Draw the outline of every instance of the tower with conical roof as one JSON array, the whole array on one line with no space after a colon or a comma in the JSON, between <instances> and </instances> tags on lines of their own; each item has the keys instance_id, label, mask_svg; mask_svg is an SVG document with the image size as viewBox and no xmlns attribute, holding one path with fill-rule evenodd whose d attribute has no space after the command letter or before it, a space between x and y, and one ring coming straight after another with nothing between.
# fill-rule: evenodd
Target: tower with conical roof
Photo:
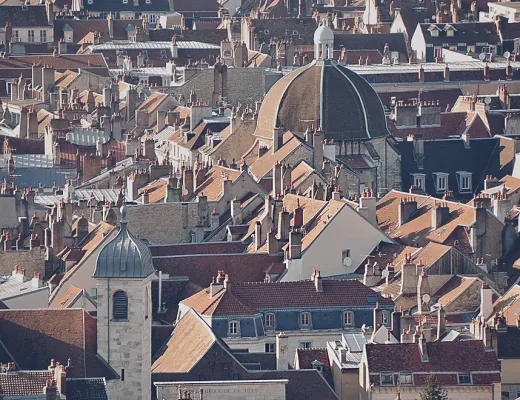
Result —
<instances>
[{"instance_id":1,"label":"tower with conical roof","mask_svg":"<svg viewBox=\"0 0 520 400\"><path fill-rule=\"evenodd\" d=\"M98 257L94 277L97 281L97 340L98 354L119 374L120 379L106 382L112 399L137 400L147 400L151 398L151 326L152 322L151 301L151 280L155 273L150 251L147 245L132 235L127 229L126 206L123 201L121 209L121 228L117 236L105 245Z\"/></svg>"}]
</instances>

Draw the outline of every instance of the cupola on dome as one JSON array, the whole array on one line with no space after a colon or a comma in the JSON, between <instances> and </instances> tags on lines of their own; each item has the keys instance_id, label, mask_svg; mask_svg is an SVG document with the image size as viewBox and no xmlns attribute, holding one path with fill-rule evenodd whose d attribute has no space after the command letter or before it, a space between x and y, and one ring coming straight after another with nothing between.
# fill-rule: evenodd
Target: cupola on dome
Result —
<instances>
[{"instance_id":1,"label":"cupola on dome","mask_svg":"<svg viewBox=\"0 0 520 400\"><path fill-rule=\"evenodd\" d=\"M126 206L123 202L121 209L121 228L117 236L105 245L98 256L94 278L145 278L155 272L152 261L152 255L147 245L142 241L134 237L127 229L126 212Z\"/></svg>"}]
</instances>

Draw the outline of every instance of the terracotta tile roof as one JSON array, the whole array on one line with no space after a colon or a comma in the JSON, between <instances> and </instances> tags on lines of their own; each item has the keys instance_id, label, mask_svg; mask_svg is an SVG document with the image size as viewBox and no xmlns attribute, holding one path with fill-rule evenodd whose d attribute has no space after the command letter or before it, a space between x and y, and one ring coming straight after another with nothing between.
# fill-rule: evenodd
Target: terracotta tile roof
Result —
<instances>
[{"instance_id":1,"label":"terracotta tile roof","mask_svg":"<svg viewBox=\"0 0 520 400\"><path fill-rule=\"evenodd\" d=\"M292 186L296 188L306 180L315 170L304 161L301 161L291 172L291 178Z\"/></svg>"},{"instance_id":2,"label":"terracotta tile roof","mask_svg":"<svg viewBox=\"0 0 520 400\"><path fill-rule=\"evenodd\" d=\"M54 114L51 113L46 110L42 109L37 112L38 124L38 136L39 138L43 137L45 130L45 126L46 126L50 124L50 120L54 118Z\"/></svg>"},{"instance_id":3,"label":"terracotta tile roof","mask_svg":"<svg viewBox=\"0 0 520 400\"><path fill-rule=\"evenodd\" d=\"M157 246L149 246L153 257L162 256L186 255L201 254L214 254L216 255L221 254L242 253L246 247L241 241L226 242L212 242L190 243L185 243Z\"/></svg>"},{"instance_id":4,"label":"terracotta tile roof","mask_svg":"<svg viewBox=\"0 0 520 400\"><path fill-rule=\"evenodd\" d=\"M16 265L23 267L25 270L26 275L32 277L34 273L39 273L44 278L46 273L45 266L45 250L39 248L35 248L31 250L24 250L0 252L0 275L10 275Z\"/></svg>"},{"instance_id":5,"label":"terracotta tile roof","mask_svg":"<svg viewBox=\"0 0 520 400\"><path fill-rule=\"evenodd\" d=\"M508 190L508 195L512 194L518 190L520 189L520 179L509 175L506 176L500 180L501 183L505 185Z\"/></svg>"},{"instance_id":6,"label":"terracotta tile roof","mask_svg":"<svg viewBox=\"0 0 520 400\"><path fill-rule=\"evenodd\" d=\"M66 365L69 358L73 361L76 375L83 377L112 377L111 373L97 357L97 324L95 319L82 309L33 309L29 310L0 310L0 340L7 349L14 359L18 367L23 370L46 370L50 360L54 359L62 364Z\"/></svg>"},{"instance_id":7,"label":"terracotta tile roof","mask_svg":"<svg viewBox=\"0 0 520 400\"><path fill-rule=\"evenodd\" d=\"M366 351L369 373L374 373L390 371L396 372L407 371L428 373L443 372L453 372L456 381L458 372L467 371L475 372L480 371L486 371L491 373L491 379L481 383L500 382L500 368L495 353L485 350L484 344L480 339L472 341L448 342L433 342L427 343L428 362L422 362L418 344L412 343L382 344L366 344ZM446 357L447 354L457 354L457 357Z\"/></svg>"},{"instance_id":8,"label":"terracotta tile roof","mask_svg":"<svg viewBox=\"0 0 520 400\"><path fill-rule=\"evenodd\" d=\"M136 110L145 110L150 113L151 112L155 110L159 105L169 97L169 95L165 93L159 92L154 92L136 108L138 109Z\"/></svg>"},{"instance_id":9,"label":"terracotta tile roof","mask_svg":"<svg viewBox=\"0 0 520 400\"><path fill-rule=\"evenodd\" d=\"M152 300L152 310L154 319L159 319L170 323L174 323L178 314L178 306L179 302L201 291L204 288L187 280L163 279L162 284L162 302L166 307L166 313L157 314L158 307L159 287L158 281L153 281L151 294Z\"/></svg>"},{"instance_id":10,"label":"terracotta tile roof","mask_svg":"<svg viewBox=\"0 0 520 400\"><path fill-rule=\"evenodd\" d=\"M57 42L64 37L63 29L66 24L73 29L73 37L74 43L78 43L89 33L97 32L106 40L110 40L109 36L108 19L81 19L77 20L73 19L54 19L54 41ZM113 25L113 36L112 40L128 40L127 31L124 29L128 26L143 28L142 21L141 19L127 19L129 20L112 19Z\"/></svg>"},{"instance_id":11,"label":"terracotta tile roof","mask_svg":"<svg viewBox=\"0 0 520 400\"><path fill-rule=\"evenodd\" d=\"M217 340L210 327L197 315L193 312L187 312L177 324L167 344L153 363L152 368L152 373L161 373L165 372L172 373L188 373L217 341Z\"/></svg>"},{"instance_id":12,"label":"terracotta tile roof","mask_svg":"<svg viewBox=\"0 0 520 400\"><path fill-rule=\"evenodd\" d=\"M343 156L337 156L336 159L341 162L353 169L364 169L371 168L372 166L368 164L366 157L363 155L345 155Z\"/></svg>"},{"instance_id":13,"label":"terracotta tile roof","mask_svg":"<svg viewBox=\"0 0 520 400\"><path fill-rule=\"evenodd\" d=\"M93 230L88 233L86 237L82 240L81 245L82 250L88 252L98 245L106 235L113 231L116 227L102 220Z\"/></svg>"},{"instance_id":14,"label":"terracotta tile roof","mask_svg":"<svg viewBox=\"0 0 520 400\"><path fill-rule=\"evenodd\" d=\"M149 195L149 203L155 203L164 201L165 193L166 186L168 185L168 177L162 177L146 185L138 190L138 195L141 196L146 190Z\"/></svg>"},{"instance_id":15,"label":"terracotta tile roof","mask_svg":"<svg viewBox=\"0 0 520 400\"><path fill-rule=\"evenodd\" d=\"M443 244L450 236L458 226L471 226L474 221L474 212L475 208L470 205L448 201L444 201L450 209L450 215L448 221L439 228L435 230L431 230L431 216L429 211L434 204L438 200L429 196L415 195L411 195L408 193L392 191L379 201L377 207L377 218L380 228L392 237L401 239L405 244L414 245L424 245L430 241ZM418 209L410 221L401 226L398 226L398 208L401 199L405 199L411 196L414 197L418 204Z\"/></svg>"},{"instance_id":16,"label":"terracotta tile roof","mask_svg":"<svg viewBox=\"0 0 520 400\"><path fill-rule=\"evenodd\" d=\"M188 276L192 282L203 287L207 287L220 270L225 269L228 274L232 275L233 282L262 282L265 278L265 271L273 266L280 265L280 268L284 268L283 257L273 256L264 253L254 254L245 254L197 255L166 257L154 257L153 261L155 269L170 274L170 276Z\"/></svg>"},{"instance_id":17,"label":"terracotta tile roof","mask_svg":"<svg viewBox=\"0 0 520 400\"><path fill-rule=\"evenodd\" d=\"M0 60L0 69L20 69L22 68L31 69L33 64L37 64L48 65L52 68L62 71L67 70L85 68L107 68L105 60L102 54L87 54L83 55L75 54L70 54L66 55L61 55L58 57L51 55L38 55L12 56Z\"/></svg>"},{"instance_id":18,"label":"terracotta tile roof","mask_svg":"<svg viewBox=\"0 0 520 400\"><path fill-rule=\"evenodd\" d=\"M222 290L211 298L209 289L203 289L202 291L182 301L182 304L195 310L198 314L208 316L224 316L229 315L244 316L257 314L257 312L246 305L231 292L224 290Z\"/></svg>"},{"instance_id":19,"label":"terracotta tile roof","mask_svg":"<svg viewBox=\"0 0 520 400\"><path fill-rule=\"evenodd\" d=\"M507 325L515 326L518 318L518 314L520 309L520 285L515 284L502 296L495 301L493 305L493 315L498 312L502 313L506 320Z\"/></svg>"},{"instance_id":20,"label":"terracotta tile roof","mask_svg":"<svg viewBox=\"0 0 520 400\"><path fill-rule=\"evenodd\" d=\"M4 373L0 373L0 386L2 389L2 395L7 396L35 396L43 394L43 389L46 385L46 381L50 379L55 379L54 371L15 371L17 372Z\"/></svg>"},{"instance_id":21,"label":"terracotta tile roof","mask_svg":"<svg viewBox=\"0 0 520 400\"><path fill-rule=\"evenodd\" d=\"M54 299L53 303L59 308L69 308L74 301L83 293L83 289L80 288L72 284L60 297Z\"/></svg>"},{"instance_id":22,"label":"terracotta tile roof","mask_svg":"<svg viewBox=\"0 0 520 400\"><path fill-rule=\"evenodd\" d=\"M460 301L459 297L472 287L478 286L480 288L482 285L482 281L477 278L455 276L435 294L439 296L438 303L446 307L450 306L455 302ZM476 311L480 305L480 297L477 299L472 299L475 301L467 303L472 309L465 308L463 311ZM457 307L459 308L464 305L461 304Z\"/></svg>"},{"instance_id":23,"label":"terracotta tile roof","mask_svg":"<svg viewBox=\"0 0 520 400\"><path fill-rule=\"evenodd\" d=\"M313 348L311 349L297 349L295 357L298 361L298 369L312 369L314 368L312 364L313 361L318 361L322 363L324 371L330 371L331 369L330 363L328 355L326 348Z\"/></svg>"},{"instance_id":24,"label":"terracotta tile roof","mask_svg":"<svg viewBox=\"0 0 520 400\"><path fill-rule=\"evenodd\" d=\"M340 213L343 208L348 206L342 201L336 200L331 200L327 202L325 207L323 208L312 222L312 223L306 226L306 233L302 239L302 251L305 251L328 225L328 224L336 215Z\"/></svg>"},{"instance_id":25,"label":"terracotta tile roof","mask_svg":"<svg viewBox=\"0 0 520 400\"><path fill-rule=\"evenodd\" d=\"M220 166L213 166L208 172L205 177L205 179L201 185L197 187L195 191L194 196L196 196L203 193L207 198L208 201L218 201L218 200L222 194L223 184L225 177L233 182L237 180L242 174L242 172L238 170L227 168Z\"/></svg>"},{"instance_id":26,"label":"terracotta tile roof","mask_svg":"<svg viewBox=\"0 0 520 400\"><path fill-rule=\"evenodd\" d=\"M304 196L292 194L287 194L283 199L283 204L286 209L291 215L291 226L294 222L294 212L299 205L303 210L303 220L304 226L315 217L320 211L326 207L327 203L326 201L318 200L314 199Z\"/></svg>"},{"instance_id":27,"label":"terracotta tile roof","mask_svg":"<svg viewBox=\"0 0 520 400\"><path fill-rule=\"evenodd\" d=\"M310 280L287 282L256 282L234 283L232 275L229 275L232 282L231 293L222 290L218 295L226 297L230 294L252 310L259 310L271 308L339 307L348 306L373 306L378 301L383 306L393 306L393 301L380 295L357 280L323 280L323 292L316 291L314 282ZM205 294L204 291L196 295L198 299ZM190 304L191 298L185 301ZM225 266L223 270L227 273Z\"/></svg>"},{"instance_id":28,"label":"terracotta tile roof","mask_svg":"<svg viewBox=\"0 0 520 400\"><path fill-rule=\"evenodd\" d=\"M421 101L431 102L432 101L437 102L438 100L442 111L441 116L441 121L448 106L453 107L459 97L464 94L460 88L433 90L421 89L420 96ZM397 102L402 101L406 104L418 99L419 95L419 90L413 91L394 91L382 93L378 93L379 96L384 106L390 109L391 105L391 98L395 97ZM399 13L403 13L402 9Z\"/></svg>"},{"instance_id":29,"label":"terracotta tile roof","mask_svg":"<svg viewBox=\"0 0 520 400\"><path fill-rule=\"evenodd\" d=\"M270 173L275 163L278 162L282 163L286 158L298 149L302 147L308 147L301 139L289 132L284 133L284 145L277 151L273 155L272 151L267 151L265 154L250 165L249 171L259 180L269 173ZM289 133L291 136L289 140L285 140Z\"/></svg>"}]
</instances>

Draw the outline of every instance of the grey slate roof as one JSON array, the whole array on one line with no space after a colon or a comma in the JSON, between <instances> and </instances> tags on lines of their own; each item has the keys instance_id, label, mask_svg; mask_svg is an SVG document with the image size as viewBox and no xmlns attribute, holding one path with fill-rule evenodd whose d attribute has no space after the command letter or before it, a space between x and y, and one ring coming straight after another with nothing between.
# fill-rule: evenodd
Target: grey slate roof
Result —
<instances>
[{"instance_id":1,"label":"grey slate roof","mask_svg":"<svg viewBox=\"0 0 520 400\"><path fill-rule=\"evenodd\" d=\"M106 383L104 378L88 378L84 379L67 379L66 386L67 384L67 400L108 400L108 396L106 388Z\"/></svg>"},{"instance_id":2,"label":"grey slate roof","mask_svg":"<svg viewBox=\"0 0 520 400\"><path fill-rule=\"evenodd\" d=\"M131 235L127 228L126 215L126 205L121 206L121 230L115 238L105 245L98 256L94 278L143 278L147 277L155 272L152 261L151 253L148 247L145 243Z\"/></svg>"}]
</instances>

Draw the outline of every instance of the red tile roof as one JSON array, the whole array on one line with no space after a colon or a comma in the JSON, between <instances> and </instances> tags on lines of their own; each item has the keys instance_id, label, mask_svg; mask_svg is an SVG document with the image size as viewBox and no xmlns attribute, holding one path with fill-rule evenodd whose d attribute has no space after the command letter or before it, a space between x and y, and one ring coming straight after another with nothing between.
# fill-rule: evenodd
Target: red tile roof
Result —
<instances>
[{"instance_id":1,"label":"red tile roof","mask_svg":"<svg viewBox=\"0 0 520 400\"><path fill-rule=\"evenodd\" d=\"M254 254L241 254L203 255L198 255L166 257L154 257L154 266L157 271L162 271L171 275L169 276L188 276L191 282L206 288L211 282L212 278L216 276L219 270L225 269L232 277L234 282L262 282L265 278L265 271L274 266L279 266L284 269L283 257L275 256L270 256L264 253Z\"/></svg>"},{"instance_id":2,"label":"red tile roof","mask_svg":"<svg viewBox=\"0 0 520 400\"><path fill-rule=\"evenodd\" d=\"M491 373L478 383L500 382L500 367L495 352L485 350L484 343L480 340L474 341L448 342L433 342L427 343L428 362L422 362L418 344L412 343L382 344L366 344L366 354L370 373L407 371L429 373L441 372L484 371ZM479 380L476 373L473 377L473 381ZM455 373L455 385L457 377Z\"/></svg>"},{"instance_id":3,"label":"red tile roof","mask_svg":"<svg viewBox=\"0 0 520 400\"><path fill-rule=\"evenodd\" d=\"M191 243L185 243L157 246L149 246L153 257L160 256L188 255L203 254L221 254L242 253L246 247L242 242L236 241L231 242L213 242Z\"/></svg>"},{"instance_id":4,"label":"red tile roof","mask_svg":"<svg viewBox=\"0 0 520 400\"><path fill-rule=\"evenodd\" d=\"M294 364L298 364L298 369L312 369L314 368L312 364L313 361L317 361L323 363L323 371L330 371L331 369L330 363L328 355L326 348L314 348L312 349L297 349L295 358L298 362Z\"/></svg>"},{"instance_id":5,"label":"red tile roof","mask_svg":"<svg viewBox=\"0 0 520 400\"><path fill-rule=\"evenodd\" d=\"M96 319L81 309L33 309L29 310L0 310L0 340L21 370L46 370L51 359L53 359L65 365L70 357L74 365L74 373L79 377L112 377L111 373L97 357L97 332Z\"/></svg>"},{"instance_id":6,"label":"red tile roof","mask_svg":"<svg viewBox=\"0 0 520 400\"><path fill-rule=\"evenodd\" d=\"M55 379L55 375L53 371L15 371L17 372L3 373L0 374L0 386L3 396L31 396L42 395L43 389L46 385L46 381L50 379Z\"/></svg>"}]
</instances>

